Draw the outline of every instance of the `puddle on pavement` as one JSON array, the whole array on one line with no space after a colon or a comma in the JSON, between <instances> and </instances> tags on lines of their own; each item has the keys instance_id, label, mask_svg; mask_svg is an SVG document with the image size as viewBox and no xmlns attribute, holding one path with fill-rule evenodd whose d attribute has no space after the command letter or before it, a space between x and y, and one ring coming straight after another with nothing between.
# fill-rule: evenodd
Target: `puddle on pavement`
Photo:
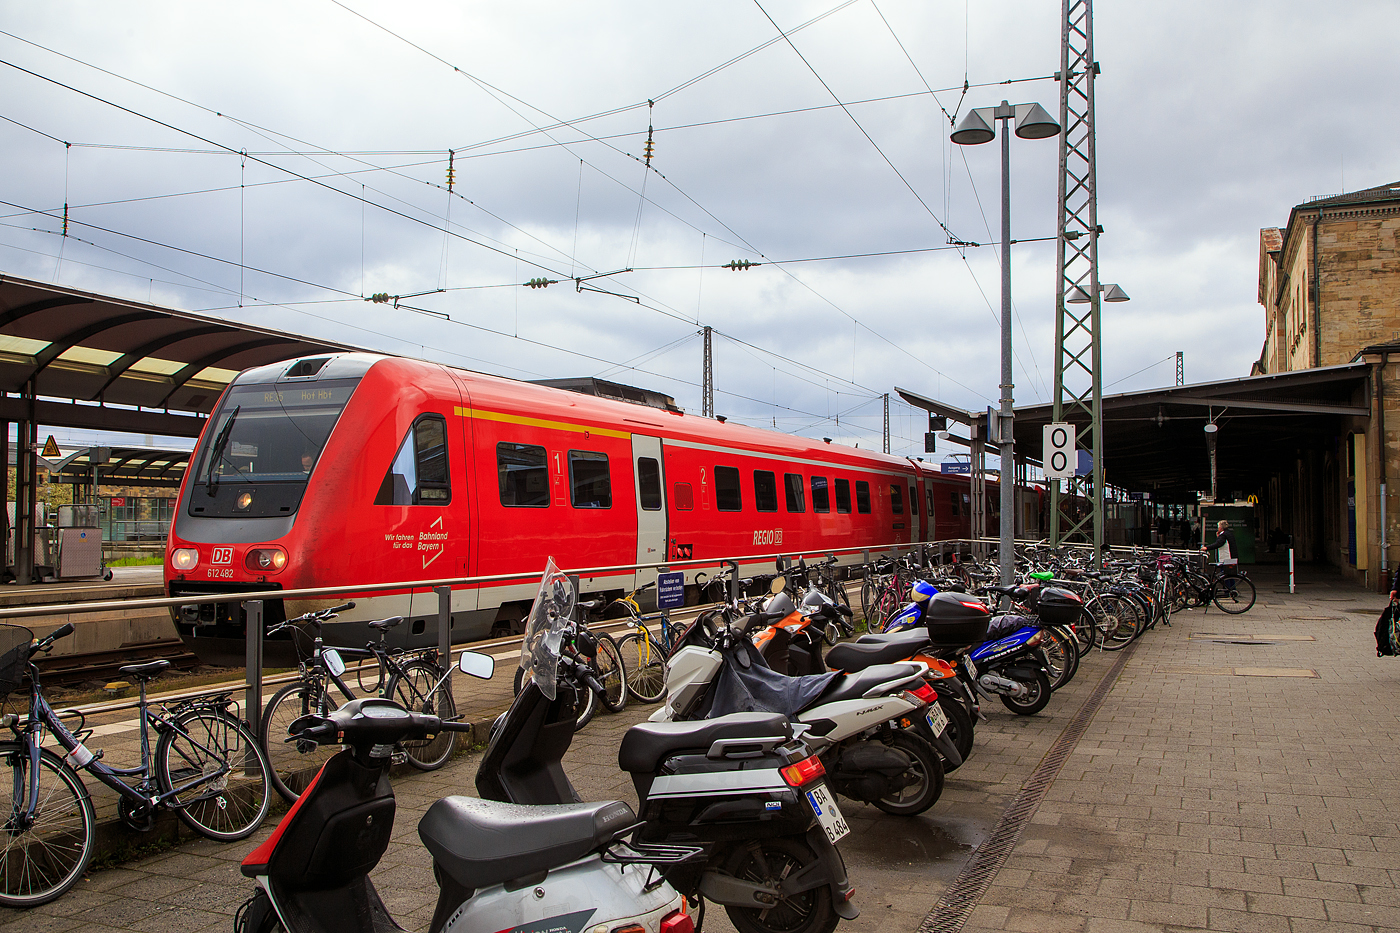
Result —
<instances>
[{"instance_id":1,"label":"puddle on pavement","mask_svg":"<svg viewBox=\"0 0 1400 933\"><path fill-rule=\"evenodd\" d=\"M840 847L848 862L871 868L899 871L933 872L951 878L957 874L976 848L986 839L1000 813L1000 807L993 805L976 808L987 810L983 818L937 811L946 804L939 802L930 813L915 817L898 817L882 814L873 820L861 819L869 812L879 813L872 807L847 806L847 819L863 825L852 827L853 833L840 842Z\"/></svg>"}]
</instances>

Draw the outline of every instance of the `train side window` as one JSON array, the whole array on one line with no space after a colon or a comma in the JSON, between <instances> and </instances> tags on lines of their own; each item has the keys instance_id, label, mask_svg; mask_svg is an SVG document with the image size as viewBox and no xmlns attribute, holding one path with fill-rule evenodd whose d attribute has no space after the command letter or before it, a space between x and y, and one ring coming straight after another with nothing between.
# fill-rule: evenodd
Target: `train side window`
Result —
<instances>
[{"instance_id":1,"label":"train side window","mask_svg":"<svg viewBox=\"0 0 1400 933\"><path fill-rule=\"evenodd\" d=\"M785 473L786 510L791 513L801 513L805 512L804 482L801 474Z\"/></svg>"},{"instance_id":2,"label":"train side window","mask_svg":"<svg viewBox=\"0 0 1400 933\"><path fill-rule=\"evenodd\" d=\"M871 509L870 490L868 482L864 481L856 481L856 498L857 512L861 514L871 514Z\"/></svg>"},{"instance_id":3,"label":"train side window","mask_svg":"<svg viewBox=\"0 0 1400 933\"><path fill-rule=\"evenodd\" d=\"M890 487L890 500L892 513L896 515L902 515L904 511L903 506L903 496L902 487L893 483Z\"/></svg>"},{"instance_id":4,"label":"train side window","mask_svg":"<svg viewBox=\"0 0 1400 933\"><path fill-rule=\"evenodd\" d=\"M568 453L571 499L574 508L595 509L610 509L612 505L611 485L608 458L606 454L597 452L570 450Z\"/></svg>"},{"instance_id":5,"label":"train side window","mask_svg":"<svg viewBox=\"0 0 1400 933\"><path fill-rule=\"evenodd\" d=\"M716 508L721 511L742 511L742 500L740 474L739 470L733 467L715 466L713 472Z\"/></svg>"},{"instance_id":6,"label":"train side window","mask_svg":"<svg viewBox=\"0 0 1400 933\"><path fill-rule=\"evenodd\" d=\"M688 511L694 509L694 497L692 484L683 482L677 482L673 484L672 506L679 511Z\"/></svg>"},{"instance_id":7,"label":"train side window","mask_svg":"<svg viewBox=\"0 0 1400 933\"><path fill-rule=\"evenodd\" d=\"M656 458L642 457L637 459L639 499L642 510L656 511L662 509L662 492L660 466Z\"/></svg>"},{"instance_id":8,"label":"train side window","mask_svg":"<svg viewBox=\"0 0 1400 933\"><path fill-rule=\"evenodd\" d=\"M960 515L960 500L958 491L954 490L950 492L951 511L953 516L956 517Z\"/></svg>"},{"instance_id":9,"label":"train side window","mask_svg":"<svg viewBox=\"0 0 1400 933\"><path fill-rule=\"evenodd\" d=\"M851 512L851 503L850 484L849 480L838 478L835 481L835 493L837 512L847 514Z\"/></svg>"},{"instance_id":10,"label":"train side window","mask_svg":"<svg viewBox=\"0 0 1400 933\"><path fill-rule=\"evenodd\" d=\"M920 512L919 505L919 496L917 491L917 487L910 487L910 493L909 497L910 507L910 513L915 516L918 516Z\"/></svg>"},{"instance_id":11,"label":"train side window","mask_svg":"<svg viewBox=\"0 0 1400 933\"><path fill-rule=\"evenodd\" d=\"M930 487L926 487L928 523L931 531L936 518L934 494L934 490Z\"/></svg>"},{"instance_id":12,"label":"train side window","mask_svg":"<svg viewBox=\"0 0 1400 933\"><path fill-rule=\"evenodd\" d=\"M549 491L546 449L540 446L502 442L497 444L498 484L501 505L509 507L549 507Z\"/></svg>"},{"instance_id":13,"label":"train side window","mask_svg":"<svg viewBox=\"0 0 1400 933\"><path fill-rule=\"evenodd\" d=\"M823 476L812 476L811 481L811 491L812 507L814 512L826 513L830 511L829 491L827 478Z\"/></svg>"},{"instance_id":14,"label":"train side window","mask_svg":"<svg viewBox=\"0 0 1400 933\"><path fill-rule=\"evenodd\" d=\"M757 511L766 512L777 512L777 493L775 472L755 470L753 474L755 497L755 507Z\"/></svg>"},{"instance_id":15,"label":"train side window","mask_svg":"<svg viewBox=\"0 0 1400 933\"><path fill-rule=\"evenodd\" d=\"M376 505L448 504L451 498L447 458L445 419L439 415L425 415L419 417L409 430L383 480L374 501Z\"/></svg>"}]
</instances>

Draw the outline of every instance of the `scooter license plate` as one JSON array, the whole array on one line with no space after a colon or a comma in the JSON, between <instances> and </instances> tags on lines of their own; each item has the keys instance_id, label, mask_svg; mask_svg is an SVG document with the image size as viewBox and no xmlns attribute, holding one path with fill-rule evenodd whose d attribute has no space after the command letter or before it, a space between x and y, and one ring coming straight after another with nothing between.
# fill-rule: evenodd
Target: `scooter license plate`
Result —
<instances>
[{"instance_id":1,"label":"scooter license plate","mask_svg":"<svg viewBox=\"0 0 1400 933\"><path fill-rule=\"evenodd\" d=\"M976 668L970 656L964 655L962 660L964 668L969 677L975 680L977 676Z\"/></svg>"},{"instance_id":2,"label":"scooter license plate","mask_svg":"<svg viewBox=\"0 0 1400 933\"><path fill-rule=\"evenodd\" d=\"M927 709L926 714L926 718L934 736L940 736L947 727L949 723L947 716L942 710L940 704L933 702Z\"/></svg>"},{"instance_id":3,"label":"scooter license plate","mask_svg":"<svg viewBox=\"0 0 1400 933\"><path fill-rule=\"evenodd\" d=\"M849 828L836 803L833 795L824 784L818 783L805 793L813 808L820 824L830 842L835 843L850 832Z\"/></svg>"}]
</instances>

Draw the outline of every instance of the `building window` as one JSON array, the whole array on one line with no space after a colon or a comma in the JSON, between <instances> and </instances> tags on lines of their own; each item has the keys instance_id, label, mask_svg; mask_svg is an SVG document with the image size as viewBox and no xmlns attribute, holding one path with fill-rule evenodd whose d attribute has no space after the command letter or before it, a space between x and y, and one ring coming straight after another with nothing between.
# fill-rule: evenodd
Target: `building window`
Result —
<instances>
[{"instance_id":1,"label":"building window","mask_svg":"<svg viewBox=\"0 0 1400 933\"><path fill-rule=\"evenodd\" d=\"M826 477L814 475L811 479L811 491L812 507L814 512L824 513L829 512L830 508L828 482Z\"/></svg>"},{"instance_id":2,"label":"building window","mask_svg":"<svg viewBox=\"0 0 1400 933\"><path fill-rule=\"evenodd\" d=\"M640 457L637 462L639 501L642 510L656 511L662 509L662 489L660 467L659 463L656 459L647 457Z\"/></svg>"},{"instance_id":3,"label":"building window","mask_svg":"<svg viewBox=\"0 0 1400 933\"><path fill-rule=\"evenodd\" d=\"M851 505L850 484L848 480L840 478L835 479L835 494L837 509L837 513L848 514L851 510Z\"/></svg>"},{"instance_id":4,"label":"building window","mask_svg":"<svg viewBox=\"0 0 1400 933\"><path fill-rule=\"evenodd\" d=\"M868 482L864 481L857 481L855 485L856 487L856 498L857 512L860 514L871 514L871 509L870 490Z\"/></svg>"},{"instance_id":5,"label":"building window","mask_svg":"<svg viewBox=\"0 0 1400 933\"><path fill-rule=\"evenodd\" d=\"M890 487L890 501L892 514L899 515L903 515L903 495L901 486L892 484Z\"/></svg>"},{"instance_id":6,"label":"building window","mask_svg":"<svg viewBox=\"0 0 1400 933\"><path fill-rule=\"evenodd\" d=\"M570 450L568 454L571 497L574 508L611 509L611 488L608 458L606 454L597 452Z\"/></svg>"},{"instance_id":7,"label":"building window","mask_svg":"<svg viewBox=\"0 0 1400 933\"><path fill-rule=\"evenodd\" d=\"M421 415L409 430L386 474L374 501L375 505L447 504L451 499L448 470L445 420L441 415Z\"/></svg>"},{"instance_id":8,"label":"building window","mask_svg":"<svg viewBox=\"0 0 1400 933\"><path fill-rule=\"evenodd\" d=\"M742 511L742 498L740 484L740 474L738 468L719 466L715 466L714 472L716 508L721 511Z\"/></svg>"},{"instance_id":9,"label":"building window","mask_svg":"<svg viewBox=\"0 0 1400 933\"><path fill-rule=\"evenodd\" d=\"M804 484L802 474L785 473L785 486L786 508L789 513L800 513L805 512Z\"/></svg>"},{"instance_id":10,"label":"building window","mask_svg":"<svg viewBox=\"0 0 1400 933\"><path fill-rule=\"evenodd\" d=\"M503 442L497 444L498 484L501 505L508 507L549 507L549 487L546 452L544 447Z\"/></svg>"},{"instance_id":11,"label":"building window","mask_svg":"<svg viewBox=\"0 0 1400 933\"><path fill-rule=\"evenodd\" d=\"M775 472L755 470L753 474L756 510L762 512L777 512L777 494Z\"/></svg>"}]
</instances>

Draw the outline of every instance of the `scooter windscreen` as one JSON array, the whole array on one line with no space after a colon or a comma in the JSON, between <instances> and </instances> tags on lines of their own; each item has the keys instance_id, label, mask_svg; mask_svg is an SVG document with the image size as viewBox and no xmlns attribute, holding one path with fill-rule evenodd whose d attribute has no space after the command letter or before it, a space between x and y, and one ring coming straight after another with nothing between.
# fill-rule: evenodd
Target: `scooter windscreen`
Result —
<instances>
[{"instance_id":1,"label":"scooter windscreen","mask_svg":"<svg viewBox=\"0 0 1400 933\"><path fill-rule=\"evenodd\" d=\"M550 701L555 700L558 661L562 642L571 621L577 594L570 577L560 571L551 556L548 560L528 621L525 636L522 643L521 666Z\"/></svg>"}]
</instances>

